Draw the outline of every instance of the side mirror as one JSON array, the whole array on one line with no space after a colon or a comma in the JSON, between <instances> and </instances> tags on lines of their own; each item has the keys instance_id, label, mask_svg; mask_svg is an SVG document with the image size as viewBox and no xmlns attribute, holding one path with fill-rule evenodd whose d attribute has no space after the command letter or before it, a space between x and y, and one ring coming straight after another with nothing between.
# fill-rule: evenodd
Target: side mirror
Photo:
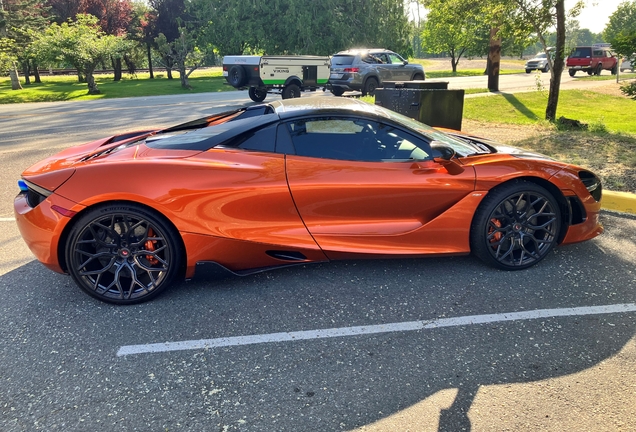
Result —
<instances>
[{"instance_id":1,"label":"side mirror","mask_svg":"<svg viewBox=\"0 0 636 432\"><path fill-rule=\"evenodd\" d=\"M454 157L456 153L454 149L440 141L434 140L430 144L432 151L433 149L435 159L440 158L446 160L450 160Z\"/></svg>"},{"instance_id":2,"label":"side mirror","mask_svg":"<svg viewBox=\"0 0 636 432\"><path fill-rule=\"evenodd\" d=\"M434 153L433 161L445 167L448 173L452 175L457 175L462 173L466 170L455 158L456 154L455 150L450 147L439 141L432 141L430 145Z\"/></svg>"},{"instance_id":3,"label":"side mirror","mask_svg":"<svg viewBox=\"0 0 636 432\"><path fill-rule=\"evenodd\" d=\"M408 63L408 61L407 60L403 60L403 65L407 65Z\"/></svg>"}]
</instances>

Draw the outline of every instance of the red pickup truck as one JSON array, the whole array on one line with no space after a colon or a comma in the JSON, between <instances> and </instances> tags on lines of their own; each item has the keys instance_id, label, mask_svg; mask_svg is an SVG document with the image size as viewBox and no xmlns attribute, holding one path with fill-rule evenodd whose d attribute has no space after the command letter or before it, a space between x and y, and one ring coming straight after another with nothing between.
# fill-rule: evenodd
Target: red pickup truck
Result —
<instances>
[{"instance_id":1,"label":"red pickup truck","mask_svg":"<svg viewBox=\"0 0 636 432\"><path fill-rule=\"evenodd\" d=\"M610 70L612 74L617 74L617 59L607 47L585 46L578 46L573 49L566 62L566 66L569 70L569 75L573 77L577 71L584 71L591 75L593 74L600 75L602 70Z\"/></svg>"}]
</instances>

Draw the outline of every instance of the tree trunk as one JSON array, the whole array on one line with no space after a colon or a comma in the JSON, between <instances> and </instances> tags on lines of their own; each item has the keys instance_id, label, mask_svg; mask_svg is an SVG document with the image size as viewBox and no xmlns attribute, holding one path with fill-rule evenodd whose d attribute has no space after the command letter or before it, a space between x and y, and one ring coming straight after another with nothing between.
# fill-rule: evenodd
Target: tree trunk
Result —
<instances>
[{"instance_id":1,"label":"tree trunk","mask_svg":"<svg viewBox=\"0 0 636 432\"><path fill-rule=\"evenodd\" d=\"M30 77L30 65L29 60L26 60L22 62L22 64L23 74L25 78L25 85L29 85L31 84Z\"/></svg>"},{"instance_id":2,"label":"tree trunk","mask_svg":"<svg viewBox=\"0 0 636 432\"><path fill-rule=\"evenodd\" d=\"M179 62L178 66L180 75L181 84L182 88L188 89L192 89L189 83L188 77L186 73L186 67L185 63L183 63Z\"/></svg>"},{"instance_id":3,"label":"tree trunk","mask_svg":"<svg viewBox=\"0 0 636 432\"><path fill-rule=\"evenodd\" d=\"M88 85L88 94L93 95L99 94L101 93L96 83L93 74L94 70L94 66L93 68L88 68L85 70L86 76L86 81Z\"/></svg>"},{"instance_id":4,"label":"tree trunk","mask_svg":"<svg viewBox=\"0 0 636 432\"><path fill-rule=\"evenodd\" d=\"M151 47L150 43L146 43L147 51L148 65L149 69L150 79L154 79L153 69L152 64Z\"/></svg>"},{"instance_id":5,"label":"tree trunk","mask_svg":"<svg viewBox=\"0 0 636 432\"><path fill-rule=\"evenodd\" d=\"M490 46L488 58L489 59L488 82L488 87L489 91L494 92L499 91L499 78L500 68L501 46L501 39L497 36L499 28L493 27L490 31Z\"/></svg>"},{"instance_id":6,"label":"tree trunk","mask_svg":"<svg viewBox=\"0 0 636 432\"><path fill-rule=\"evenodd\" d=\"M120 57L117 57L113 63L114 73L114 81L120 81L122 77L122 62Z\"/></svg>"},{"instance_id":7,"label":"tree trunk","mask_svg":"<svg viewBox=\"0 0 636 432\"><path fill-rule=\"evenodd\" d=\"M16 64L14 62L9 72L11 81L12 89L13 90L20 90L23 88L22 87L19 81L19 77Z\"/></svg>"},{"instance_id":8,"label":"tree trunk","mask_svg":"<svg viewBox=\"0 0 636 432\"><path fill-rule=\"evenodd\" d=\"M37 63L33 62L33 66L34 78L35 83L41 84L41 78L39 72Z\"/></svg>"},{"instance_id":9,"label":"tree trunk","mask_svg":"<svg viewBox=\"0 0 636 432\"><path fill-rule=\"evenodd\" d=\"M551 71L550 88L548 97L548 101L546 109L546 121L555 122L559 96L561 77L563 71L564 65L565 33L565 15L564 0L556 0L556 7L557 22L556 29L556 51Z\"/></svg>"}]
</instances>

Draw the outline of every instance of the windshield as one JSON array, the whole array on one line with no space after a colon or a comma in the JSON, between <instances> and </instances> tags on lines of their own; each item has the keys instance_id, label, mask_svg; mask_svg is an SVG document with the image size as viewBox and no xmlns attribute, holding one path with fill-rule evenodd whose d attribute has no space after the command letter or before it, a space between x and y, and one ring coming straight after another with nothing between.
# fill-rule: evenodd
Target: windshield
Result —
<instances>
[{"instance_id":1,"label":"windshield","mask_svg":"<svg viewBox=\"0 0 636 432\"><path fill-rule=\"evenodd\" d=\"M535 58L538 58L543 59L547 58L546 54L544 53L540 53L536 55Z\"/></svg>"},{"instance_id":2,"label":"windshield","mask_svg":"<svg viewBox=\"0 0 636 432\"><path fill-rule=\"evenodd\" d=\"M420 133L432 140L439 141L449 146L456 152L459 157L467 156L480 153L491 153L486 148L478 146L472 143L461 140L439 131L425 124L395 112L376 106L376 109L390 119L410 129Z\"/></svg>"}]
</instances>

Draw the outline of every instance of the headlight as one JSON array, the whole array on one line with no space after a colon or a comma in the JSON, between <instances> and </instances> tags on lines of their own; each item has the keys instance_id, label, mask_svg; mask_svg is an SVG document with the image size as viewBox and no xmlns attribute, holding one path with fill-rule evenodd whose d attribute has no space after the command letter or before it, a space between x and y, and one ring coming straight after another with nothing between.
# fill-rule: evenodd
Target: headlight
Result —
<instances>
[{"instance_id":1,"label":"headlight","mask_svg":"<svg viewBox=\"0 0 636 432\"><path fill-rule=\"evenodd\" d=\"M578 174L580 179L592 196L597 202L601 200L602 192L602 186L601 181L596 175L591 172L587 171L580 171Z\"/></svg>"}]
</instances>

